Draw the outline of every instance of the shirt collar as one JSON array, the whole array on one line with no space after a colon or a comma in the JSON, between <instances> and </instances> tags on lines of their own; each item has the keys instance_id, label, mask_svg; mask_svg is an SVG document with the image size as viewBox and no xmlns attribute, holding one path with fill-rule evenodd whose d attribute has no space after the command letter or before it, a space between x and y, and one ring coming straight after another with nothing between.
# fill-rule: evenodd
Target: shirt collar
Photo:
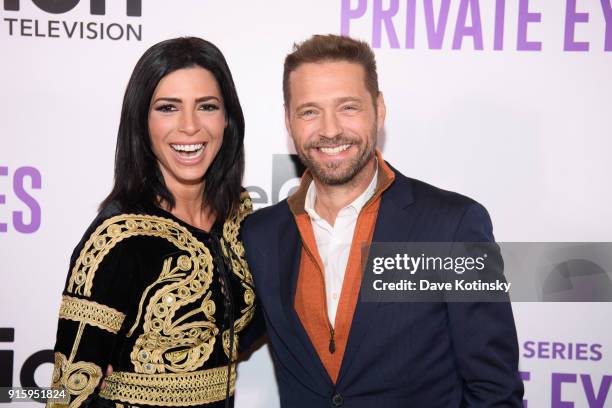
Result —
<instances>
[{"instance_id":1,"label":"shirt collar","mask_svg":"<svg viewBox=\"0 0 612 408\"><path fill-rule=\"evenodd\" d=\"M308 169L307 168L302 176L300 184L296 192L291 195L287 198L287 203L291 212L292 212L295 217L304 216L308 216L304 208L306 193L313 179ZM393 184L395 177L394 171L390 167L384 160L380 151L377 148L376 155L378 166L377 180L375 193L365 205L364 209L369 206L369 203L376 199Z\"/></svg>"}]
</instances>

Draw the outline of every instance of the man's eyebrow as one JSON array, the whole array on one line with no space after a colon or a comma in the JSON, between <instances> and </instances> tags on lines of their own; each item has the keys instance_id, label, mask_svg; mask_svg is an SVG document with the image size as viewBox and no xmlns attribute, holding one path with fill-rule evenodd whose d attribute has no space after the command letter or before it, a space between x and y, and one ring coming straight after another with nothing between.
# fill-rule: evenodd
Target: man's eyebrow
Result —
<instances>
[{"instance_id":1,"label":"man's eyebrow","mask_svg":"<svg viewBox=\"0 0 612 408\"><path fill-rule=\"evenodd\" d=\"M334 103L339 104L345 103L348 102L356 102L361 103L362 99L358 97L350 96L346 96L348 97L342 97L334 99ZM300 110L307 107L319 107L319 105L315 102L306 102L296 106L295 110Z\"/></svg>"},{"instance_id":2,"label":"man's eyebrow","mask_svg":"<svg viewBox=\"0 0 612 408\"><path fill-rule=\"evenodd\" d=\"M182 103L182 99L174 97L159 97L154 100L153 103L156 103L161 101L177 103ZM196 99L196 103L205 102L211 100L215 100L219 102L221 102L221 101L218 97L214 96L210 95L212 96L207 96L201 97Z\"/></svg>"},{"instance_id":3,"label":"man's eyebrow","mask_svg":"<svg viewBox=\"0 0 612 408\"><path fill-rule=\"evenodd\" d=\"M362 100L361 98L349 96L350 97L343 97L335 99L335 102L341 104L341 103L352 102L362 102Z\"/></svg>"},{"instance_id":4,"label":"man's eyebrow","mask_svg":"<svg viewBox=\"0 0 612 408\"><path fill-rule=\"evenodd\" d=\"M319 105L314 102L305 102L307 103L303 103L297 106L296 105L295 111L300 110L307 107L319 107Z\"/></svg>"}]
</instances>

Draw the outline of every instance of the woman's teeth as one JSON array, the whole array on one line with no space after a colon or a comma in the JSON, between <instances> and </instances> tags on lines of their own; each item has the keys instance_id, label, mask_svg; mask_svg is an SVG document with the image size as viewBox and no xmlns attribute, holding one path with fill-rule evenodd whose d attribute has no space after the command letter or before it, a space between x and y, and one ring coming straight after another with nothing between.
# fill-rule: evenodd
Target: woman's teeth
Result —
<instances>
[{"instance_id":1,"label":"woman's teeth","mask_svg":"<svg viewBox=\"0 0 612 408\"><path fill-rule=\"evenodd\" d=\"M192 158L198 156L203 151L204 143L200 143L198 144L171 144L172 149L177 152L181 156L188 157Z\"/></svg>"},{"instance_id":2,"label":"woman's teeth","mask_svg":"<svg viewBox=\"0 0 612 408\"><path fill-rule=\"evenodd\" d=\"M348 144L344 144L346 145L342 145L334 147L319 147L320 151L326 154L331 155L335 155L347 149L352 145Z\"/></svg>"},{"instance_id":3,"label":"woman's teeth","mask_svg":"<svg viewBox=\"0 0 612 408\"><path fill-rule=\"evenodd\" d=\"M185 145L171 144L172 148L177 151L192 152L196 151L202 148L203 144L201 143L199 144L193 144Z\"/></svg>"}]
</instances>

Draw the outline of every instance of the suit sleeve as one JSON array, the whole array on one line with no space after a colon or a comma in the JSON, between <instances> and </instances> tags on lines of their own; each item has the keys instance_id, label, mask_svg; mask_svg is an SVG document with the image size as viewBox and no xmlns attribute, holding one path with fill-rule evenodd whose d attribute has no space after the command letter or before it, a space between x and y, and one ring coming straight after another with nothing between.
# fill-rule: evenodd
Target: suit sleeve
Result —
<instances>
[{"instance_id":1,"label":"suit sleeve","mask_svg":"<svg viewBox=\"0 0 612 408\"><path fill-rule=\"evenodd\" d=\"M52 380L52 388L64 388L70 396L69 408L87 406L87 399L95 393L105 370L110 360L119 333L124 324L126 301L129 297L130 278L133 272L133 258L126 254L126 242L118 242L113 237L113 223L102 224L92 232L92 227L74 251L60 306L56 344L54 350L55 362ZM50 403L50 407L67 406Z\"/></svg>"},{"instance_id":2,"label":"suit sleeve","mask_svg":"<svg viewBox=\"0 0 612 408\"><path fill-rule=\"evenodd\" d=\"M522 407L523 385L518 372L519 351L516 330L510 302L448 302L448 311L453 348L464 385L464 407ZM467 208L455 234L455 242L494 242L491 221L486 209L477 203L473 203Z\"/></svg>"}]
</instances>

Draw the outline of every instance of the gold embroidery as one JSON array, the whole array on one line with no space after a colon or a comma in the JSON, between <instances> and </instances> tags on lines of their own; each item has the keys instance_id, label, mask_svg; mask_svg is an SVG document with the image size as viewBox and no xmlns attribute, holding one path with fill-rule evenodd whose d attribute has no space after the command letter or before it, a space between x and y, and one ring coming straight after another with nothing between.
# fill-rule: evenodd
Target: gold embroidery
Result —
<instances>
[{"instance_id":1,"label":"gold embroidery","mask_svg":"<svg viewBox=\"0 0 612 408\"><path fill-rule=\"evenodd\" d=\"M114 309L97 303L92 301L67 296L63 296L60 308L59 317L65 319L86 323L90 325L95 326L115 334L119 331L125 317L124 314Z\"/></svg>"},{"instance_id":2,"label":"gold embroidery","mask_svg":"<svg viewBox=\"0 0 612 408\"><path fill-rule=\"evenodd\" d=\"M201 403L222 400L225 396L226 372L223 378L214 379L210 374L203 374L217 369L194 372L210 358L219 331L214 322L215 305L209 290L213 275L213 263L210 251L185 228L174 222L164 218L144 215L120 215L108 219L96 229L84 246L72 270L66 292L90 297L94 277L99 265L112 248L124 239L135 236L151 236L166 239L179 249L183 254L165 259L162 270L157 280L146 288L140 300L137 317L127 336L132 336L143 318L143 332L137 339L130 355L136 374L123 373L120 380L103 392L119 400L131 403L141 403L150 400L168 406L185 405L183 401L195 401ZM245 216L251 212L252 205L247 193L241 197L240 210L223 225L222 252L230 261L233 273L240 279L244 292L243 301L246 306L240 310L242 315L235 321L234 330L238 334L253 317L255 296L252 289L253 280L244 257L244 248L238 238L240 225ZM200 379L203 385L195 391L185 391L184 378ZM222 333L222 342L225 353L229 356L229 330ZM195 303L198 307L183 314L179 311L183 306ZM152 381L157 378L161 382L156 386L144 384L146 378ZM169 384L183 384L175 391L168 391ZM234 361L238 339L236 335L232 357ZM231 379L231 387L233 392L235 377L235 369Z\"/></svg>"},{"instance_id":3,"label":"gold embroidery","mask_svg":"<svg viewBox=\"0 0 612 408\"><path fill-rule=\"evenodd\" d=\"M238 239L241 222L252 212L252 202L247 192L243 192L241 195L241 201L238 210L224 223L223 230L223 237L226 242L229 243L231 248L240 259L244 261L245 251L241 241Z\"/></svg>"},{"instance_id":4,"label":"gold embroidery","mask_svg":"<svg viewBox=\"0 0 612 408\"><path fill-rule=\"evenodd\" d=\"M115 372L105 379L107 386L99 393L102 397L113 400L117 400L131 404L143 404L169 406L186 406L210 403L223 400L226 396L227 372L227 367L220 367L211 369L179 374L172 373L154 374L142 374L123 372ZM230 396L234 393L236 374L236 367L232 364L232 372L230 380Z\"/></svg>"},{"instance_id":5,"label":"gold embroidery","mask_svg":"<svg viewBox=\"0 0 612 408\"><path fill-rule=\"evenodd\" d=\"M199 307L190 311L177 319L172 319L179 308L189 303L195 302L208 287L200 292L194 291L190 296L185 286L178 286L178 297L173 291L177 285L167 285L160 289L149 302L145 316L144 333L137 339L130 355L131 360L137 373L155 374L169 371L177 373L190 372L202 366L208 359L213 350L217 335L219 331L213 322L214 318L215 304L210 298L211 294L210 290L201 302ZM204 320L200 317L188 323L182 323L201 312L209 320Z\"/></svg>"},{"instance_id":6,"label":"gold embroidery","mask_svg":"<svg viewBox=\"0 0 612 408\"><path fill-rule=\"evenodd\" d=\"M238 338L237 334L244 329L251 320L254 314L255 308L255 295L253 291L253 279L246 262L244 246L238 238L241 224L245 217L249 215L252 211L252 203L247 192L242 192L240 206L237 212L224 223L223 230L223 238L221 241L222 250L225 256L230 260L233 272L240 280L244 291L243 300L246 306L241 311L242 315L234 323L234 344L231 361L235 360L238 343ZM229 358L230 339L229 330L225 330L222 335L222 342L225 353Z\"/></svg>"},{"instance_id":7,"label":"gold embroidery","mask_svg":"<svg viewBox=\"0 0 612 408\"><path fill-rule=\"evenodd\" d=\"M160 275L157 280L147 287L142 295L136 320L128 335L132 334L139 324L143 305L151 289L164 283L149 299L144 314L143 332L136 341L130 355L135 372L149 374L169 372L181 373L193 371L201 367L210 357L219 331L214 322L215 303L211 298L210 285L212 281L213 267L212 257L208 249L183 227L175 224L183 239L174 240L164 236L178 248L188 253L179 256L174 266L172 257L165 259ZM185 306L197 302L199 306L181 315L178 311ZM165 222L174 224L171 220L160 219Z\"/></svg>"},{"instance_id":8,"label":"gold embroidery","mask_svg":"<svg viewBox=\"0 0 612 408\"><path fill-rule=\"evenodd\" d=\"M93 363L80 361L75 363L67 359L65 355L59 352L55 352L55 359L54 369L52 377L52 388L57 389L61 387L65 388L71 396L76 396L76 398L70 402L69 407L78 407L94 391L102 377L102 372L100 367ZM50 407L57 407L62 406L59 404L49 404Z\"/></svg>"},{"instance_id":9,"label":"gold embroidery","mask_svg":"<svg viewBox=\"0 0 612 408\"><path fill-rule=\"evenodd\" d=\"M171 220L160 217L145 215L123 214L105 220L92 234L84 246L72 270L67 289L69 293L80 294L87 297L91 296L91 290L95 274L101 262L111 249L124 239L135 236L145 236L160 237L169 241L179 248L188 252L192 255L207 250L202 243L196 240L188 230ZM196 267L201 263L202 259L194 259Z\"/></svg>"},{"instance_id":10,"label":"gold embroidery","mask_svg":"<svg viewBox=\"0 0 612 408\"><path fill-rule=\"evenodd\" d=\"M209 250L184 227L169 219L146 215L123 214L110 218L100 225L85 244L73 268L67 291L90 297L95 272L104 257L115 246L124 239L135 236L147 236L164 238L186 254L178 256L173 267L173 258L166 259L159 277L142 295L136 320L128 335L132 335L139 324L149 292L159 285L163 285L149 298L144 314L143 332L137 339L130 355L135 371L140 373L187 372L200 368L209 357L212 352L218 330L214 323L215 305L208 292L212 281L213 269L212 257ZM183 306L199 301L199 307L181 316L180 310ZM203 318L195 318L198 313L203 313Z\"/></svg>"}]
</instances>

